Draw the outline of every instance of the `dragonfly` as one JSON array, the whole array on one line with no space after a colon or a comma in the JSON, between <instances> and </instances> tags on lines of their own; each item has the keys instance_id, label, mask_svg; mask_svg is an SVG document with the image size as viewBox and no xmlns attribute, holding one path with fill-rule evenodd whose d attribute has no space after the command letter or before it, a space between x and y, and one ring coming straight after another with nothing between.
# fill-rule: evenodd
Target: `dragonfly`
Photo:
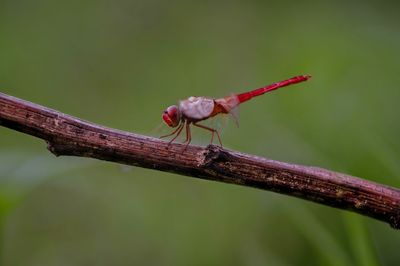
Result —
<instances>
[{"instance_id":1,"label":"dragonfly","mask_svg":"<svg viewBox=\"0 0 400 266\"><path fill-rule=\"evenodd\" d=\"M236 120L236 118L232 111L241 104L248 101L253 98L286 86L306 81L312 77L309 75L300 75L253 90L239 94L235 94L221 98L198 97L192 96L184 100L180 101L178 105L173 105L164 110L162 114L162 118L166 125L175 129L171 133L161 136L160 139L175 135L169 142L169 144L176 140L185 127L186 134L186 138L183 144L185 144L185 150L190 143L192 138L191 133L191 125L211 132L211 145L213 142L215 134L217 137L220 145L222 148L222 143L219 131L213 128L198 123L220 114L232 114Z\"/></svg>"}]
</instances>

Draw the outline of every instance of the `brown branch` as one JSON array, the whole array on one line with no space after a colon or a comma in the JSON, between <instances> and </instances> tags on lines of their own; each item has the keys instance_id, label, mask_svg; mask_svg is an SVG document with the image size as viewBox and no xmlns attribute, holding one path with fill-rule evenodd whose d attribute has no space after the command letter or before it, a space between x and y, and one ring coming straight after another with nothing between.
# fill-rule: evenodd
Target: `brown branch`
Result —
<instances>
[{"instance_id":1,"label":"brown branch","mask_svg":"<svg viewBox=\"0 0 400 266\"><path fill-rule=\"evenodd\" d=\"M48 149L57 156L64 155L69 155L95 158L125 164L171 172L189 176L259 188L289 195L316 202L338 208L350 210L389 223L393 228L400 229L400 190L351 176L318 168L280 162L224 149L211 145L205 148L197 146L190 146L183 152L183 144L173 144L168 146L167 142L154 138L130 133L104 127L78 119L56 111L0 93L0 125L43 139L48 143Z\"/></svg>"}]
</instances>

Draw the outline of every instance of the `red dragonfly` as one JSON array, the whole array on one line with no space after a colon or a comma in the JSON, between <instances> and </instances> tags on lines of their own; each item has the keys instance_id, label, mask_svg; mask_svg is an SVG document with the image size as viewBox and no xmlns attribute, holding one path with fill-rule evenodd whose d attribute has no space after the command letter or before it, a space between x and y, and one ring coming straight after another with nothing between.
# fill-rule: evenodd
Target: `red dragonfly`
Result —
<instances>
[{"instance_id":1,"label":"red dragonfly","mask_svg":"<svg viewBox=\"0 0 400 266\"><path fill-rule=\"evenodd\" d=\"M302 82L307 80L312 77L308 75L301 75L257 89L247 92L239 94L236 94L222 98L216 99L205 97L189 97L188 99L180 101L178 106L176 105L169 106L163 113L162 117L165 123L170 127L177 128L169 134L159 137L163 138L175 135L169 142L170 145L181 133L184 127L186 130L186 140L182 143L186 143L185 150L191 141L191 134L190 125L192 125L212 132L211 141L212 144L215 133L222 148L222 144L220 136L216 129L197 123L220 114L228 114L239 105L255 97L282 87Z\"/></svg>"}]
</instances>

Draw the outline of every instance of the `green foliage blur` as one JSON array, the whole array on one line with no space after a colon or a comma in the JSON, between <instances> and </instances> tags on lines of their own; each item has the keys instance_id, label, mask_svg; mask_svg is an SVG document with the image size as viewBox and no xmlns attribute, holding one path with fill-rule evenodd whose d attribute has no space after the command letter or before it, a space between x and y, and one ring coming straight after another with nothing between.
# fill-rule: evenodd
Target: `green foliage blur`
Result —
<instances>
[{"instance_id":1,"label":"green foliage blur","mask_svg":"<svg viewBox=\"0 0 400 266\"><path fill-rule=\"evenodd\" d=\"M0 0L0 91L24 99L103 125L148 135L161 123L161 112L165 107L189 96L219 97L234 92L241 92L301 74L312 74L312 80L255 99L240 108L240 128L228 124L223 135L224 145L228 148L279 160L322 167L351 174L400 188L400 104L400 3L396 1L197 1L126 0L101 1ZM0 262L4 265L356 265L400 265L400 232L395 231L386 224L348 212L265 191L185 177L172 174L81 158L55 157L47 152L44 141L0 127ZM194 130L194 143L208 145L209 134Z\"/></svg>"}]
</instances>

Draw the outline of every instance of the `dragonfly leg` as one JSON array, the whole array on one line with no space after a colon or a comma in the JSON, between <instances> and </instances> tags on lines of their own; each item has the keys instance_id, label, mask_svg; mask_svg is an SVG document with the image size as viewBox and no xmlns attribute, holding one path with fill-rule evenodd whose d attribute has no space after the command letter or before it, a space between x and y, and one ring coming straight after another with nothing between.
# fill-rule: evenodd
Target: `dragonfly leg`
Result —
<instances>
[{"instance_id":1,"label":"dragonfly leg","mask_svg":"<svg viewBox=\"0 0 400 266\"><path fill-rule=\"evenodd\" d=\"M193 125L207 130L212 132L211 144L212 144L214 136L215 132L217 136L221 147L222 147L222 142L218 131L215 129L202 125L195 123L193 123Z\"/></svg>"},{"instance_id":2,"label":"dragonfly leg","mask_svg":"<svg viewBox=\"0 0 400 266\"><path fill-rule=\"evenodd\" d=\"M159 137L160 139L168 137L173 135L183 128L184 124L185 123L181 123L174 131L166 135L161 136Z\"/></svg>"},{"instance_id":3,"label":"dragonfly leg","mask_svg":"<svg viewBox=\"0 0 400 266\"><path fill-rule=\"evenodd\" d=\"M188 121L186 124L186 138L185 142L182 143L186 143L184 150L186 150L191 141L191 133L190 124Z\"/></svg>"},{"instance_id":4,"label":"dragonfly leg","mask_svg":"<svg viewBox=\"0 0 400 266\"><path fill-rule=\"evenodd\" d=\"M185 123L185 121L183 121L173 132L166 135L160 137L160 139L171 136L175 134L177 134L168 142L168 146L179 136L181 132L184 127Z\"/></svg>"},{"instance_id":5,"label":"dragonfly leg","mask_svg":"<svg viewBox=\"0 0 400 266\"><path fill-rule=\"evenodd\" d=\"M186 122L185 120L179 127L179 130L177 130L176 135L176 136L169 141L168 145L169 145L179 136L182 131L182 129L183 129Z\"/></svg>"}]
</instances>

